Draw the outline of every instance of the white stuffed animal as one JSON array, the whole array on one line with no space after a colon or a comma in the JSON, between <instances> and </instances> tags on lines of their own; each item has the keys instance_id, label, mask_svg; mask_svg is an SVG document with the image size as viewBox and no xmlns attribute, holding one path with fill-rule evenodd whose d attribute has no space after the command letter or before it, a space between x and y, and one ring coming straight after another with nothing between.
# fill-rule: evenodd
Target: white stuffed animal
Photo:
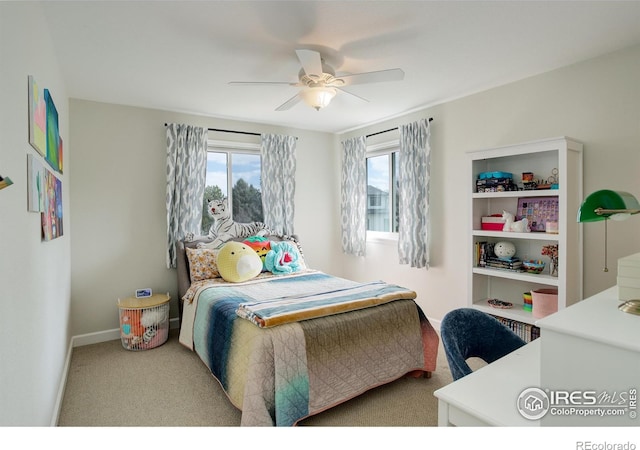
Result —
<instances>
[{"instance_id":1,"label":"white stuffed animal","mask_svg":"<svg viewBox=\"0 0 640 450\"><path fill-rule=\"evenodd\" d=\"M249 237L255 235L262 236L275 233L264 224L260 222L242 223L233 221L231 217L231 211L228 207L227 198L219 200L213 200L208 203L208 213L215 220L209 231L209 237L215 240L206 244L198 244L198 248L209 248L218 249L225 243L231 239Z\"/></svg>"},{"instance_id":2,"label":"white stuffed animal","mask_svg":"<svg viewBox=\"0 0 640 450\"><path fill-rule=\"evenodd\" d=\"M528 223L528 219L526 217L518 221L515 222L513 214L503 210L502 218L506 221L503 227L503 231L520 232L530 232L530 228Z\"/></svg>"}]
</instances>

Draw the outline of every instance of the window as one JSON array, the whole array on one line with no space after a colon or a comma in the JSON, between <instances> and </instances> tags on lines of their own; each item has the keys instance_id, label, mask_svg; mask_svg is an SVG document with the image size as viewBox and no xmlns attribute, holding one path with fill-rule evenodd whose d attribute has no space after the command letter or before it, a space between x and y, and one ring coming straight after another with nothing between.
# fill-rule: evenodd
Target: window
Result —
<instances>
[{"instance_id":1,"label":"window","mask_svg":"<svg viewBox=\"0 0 640 450\"><path fill-rule=\"evenodd\" d=\"M373 150L368 150L367 163L367 214L366 223L367 231L374 232L397 233L399 217L398 212L398 152L397 145L386 144L382 149L378 148Z\"/></svg>"},{"instance_id":2,"label":"window","mask_svg":"<svg viewBox=\"0 0 640 450\"><path fill-rule=\"evenodd\" d=\"M235 221L244 223L258 221L263 222L261 191L261 158L258 144L241 144L233 142L209 141L208 150L205 188L203 204L202 233L207 235L213 221L207 210L208 202L214 199L228 198L228 203L232 209L232 217Z\"/></svg>"}]
</instances>

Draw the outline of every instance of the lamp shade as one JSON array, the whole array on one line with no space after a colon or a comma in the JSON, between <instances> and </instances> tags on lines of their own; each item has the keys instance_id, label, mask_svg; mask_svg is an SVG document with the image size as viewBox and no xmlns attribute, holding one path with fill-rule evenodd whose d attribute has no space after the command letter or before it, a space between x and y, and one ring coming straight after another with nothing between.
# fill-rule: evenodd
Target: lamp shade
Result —
<instances>
[{"instance_id":1,"label":"lamp shade","mask_svg":"<svg viewBox=\"0 0 640 450\"><path fill-rule=\"evenodd\" d=\"M608 219L623 219L632 214L636 214L640 212L640 204L634 196L626 192L609 190L599 190L589 195L580 206L577 217L577 222L591 222L600 221Z\"/></svg>"},{"instance_id":2,"label":"lamp shade","mask_svg":"<svg viewBox=\"0 0 640 450\"><path fill-rule=\"evenodd\" d=\"M336 90L332 88L324 87L308 87L301 92L301 96L305 103L317 110L326 107L331 101L336 94Z\"/></svg>"}]
</instances>

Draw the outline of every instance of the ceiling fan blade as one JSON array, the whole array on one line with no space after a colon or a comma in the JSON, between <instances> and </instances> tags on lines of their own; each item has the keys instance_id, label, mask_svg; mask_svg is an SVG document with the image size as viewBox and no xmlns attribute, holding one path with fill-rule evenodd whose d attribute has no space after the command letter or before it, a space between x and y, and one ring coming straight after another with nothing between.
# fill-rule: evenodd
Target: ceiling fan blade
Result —
<instances>
[{"instance_id":1,"label":"ceiling fan blade","mask_svg":"<svg viewBox=\"0 0 640 450\"><path fill-rule=\"evenodd\" d=\"M396 69L392 69L347 75L335 77L344 80L344 86L348 85L395 81L401 81L404 77L404 70L397 68Z\"/></svg>"},{"instance_id":2,"label":"ceiling fan blade","mask_svg":"<svg viewBox=\"0 0 640 450\"><path fill-rule=\"evenodd\" d=\"M340 88L336 87L335 89L355 97L366 102L369 102L369 100L365 98L351 92L342 88Z\"/></svg>"},{"instance_id":3,"label":"ceiling fan blade","mask_svg":"<svg viewBox=\"0 0 640 450\"><path fill-rule=\"evenodd\" d=\"M306 75L310 77L314 76L318 78L322 76L323 72L322 66L322 62L320 54L316 51L305 49L297 49L296 53L298 57Z\"/></svg>"},{"instance_id":4,"label":"ceiling fan blade","mask_svg":"<svg viewBox=\"0 0 640 450\"><path fill-rule=\"evenodd\" d=\"M281 105L274 110L276 111L284 111L289 109L295 105L300 101L300 96L297 94L291 98Z\"/></svg>"},{"instance_id":5,"label":"ceiling fan blade","mask_svg":"<svg viewBox=\"0 0 640 450\"><path fill-rule=\"evenodd\" d=\"M300 86L302 85L299 83L285 82L272 82L266 81L262 82L254 81L246 81L248 82L240 81L234 81L227 83L230 85L283 85L296 86Z\"/></svg>"}]
</instances>

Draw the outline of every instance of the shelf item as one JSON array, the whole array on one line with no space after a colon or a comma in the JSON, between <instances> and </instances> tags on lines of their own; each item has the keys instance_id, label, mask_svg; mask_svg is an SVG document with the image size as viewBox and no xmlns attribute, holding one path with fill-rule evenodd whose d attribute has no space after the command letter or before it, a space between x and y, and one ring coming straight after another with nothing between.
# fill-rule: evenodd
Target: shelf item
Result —
<instances>
[{"instance_id":1,"label":"shelf item","mask_svg":"<svg viewBox=\"0 0 640 450\"><path fill-rule=\"evenodd\" d=\"M516 320L508 319L503 317L495 316L499 321L509 328L526 342L528 343L540 337L540 328L534 325L524 323Z\"/></svg>"},{"instance_id":2,"label":"shelf item","mask_svg":"<svg viewBox=\"0 0 640 450\"><path fill-rule=\"evenodd\" d=\"M535 318L543 318L558 311L558 289L537 289L531 291L532 299L532 313Z\"/></svg>"},{"instance_id":3,"label":"shelf item","mask_svg":"<svg viewBox=\"0 0 640 450\"><path fill-rule=\"evenodd\" d=\"M542 273L546 266L545 262L541 260L528 260L522 262L523 268L527 273L538 274Z\"/></svg>"},{"instance_id":4,"label":"shelf item","mask_svg":"<svg viewBox=\"0 0 640 450\"><path fill-rule=\"evenodd\" d=\"M468 166L467 177L470 195L469 243L468 288L468 306L486 311L490 314L531 325L537 320L530 308L525 308L523 293L543 289L554 289L558 291L558 310L562 309L582 299L582 230L575 217L582 200L582 144L572 138L560 137L550 139L468 152ZM478 192L478 183L482 176L512 174L511 182L521 189L516 191ZM496 221L503 211L511 212L518 221L526 216L533 232L500 231L496 225L486 225ZM553 189L526 190L522 187L531 174L554 174ZM516 253L509 259L494 258L482 252L501 241L508 241L516 247ZM550 245L557 245L559 249L558 276L554 277L550 272L552 264L548 257L542 255L542 248ZM541 273L529 273L523 269L522 261L541 260L546 264ZM499 310L488 305L487 299L496 299L514 304L512 309Z\"/></svg>"},{"instance_id":5,"label":"shelf item","mask_svg":"<svg viewBox=\"0 0 640 450\"><path fill-rule=\"evenodd\" d=\"M555 229L557 232L558 214L558 197L520 197L518 203L516 217L519 220L527 217L531 232L546 232L547 223L555 223Z\"/></svg>"},{"instance_id":6,"label":"shelf item","mask_svg":"<svg viewBox=\"0 0 640 450\"><path fill-rule=\"evenodd\" d=\"M488 231L503 231L504 225L506 220L502 218L502 214L495 214L490 216L483 216L481 220L481 229Z\"/></svg>"}]
</instances>

